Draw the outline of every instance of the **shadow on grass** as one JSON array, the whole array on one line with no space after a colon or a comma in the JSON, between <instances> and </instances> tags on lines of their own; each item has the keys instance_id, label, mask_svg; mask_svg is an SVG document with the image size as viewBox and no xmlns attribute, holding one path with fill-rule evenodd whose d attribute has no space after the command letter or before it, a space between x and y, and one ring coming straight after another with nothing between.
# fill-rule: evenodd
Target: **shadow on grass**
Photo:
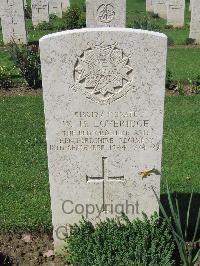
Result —
<instances>
[{"instance_id":1,"label":"shadow on grass","mask_svg":"<svg viewBox=\"0 0 200 266\"><path fill-rule=\"evenodd\" d=\"M187 217L188 206L191 194L187 193L175 193L177 192L170 194L172 195L172 199L174 200L177 198L179 206L181 221L183 232L185 232ZM190 241L193 236L197 219L198 213L200 206L200 193L194 193L193 196L191 204L190 212L190 216L188 230L188 236L187 240ZM171 216L171 213L169 205L168 198L167 194L162 194L161 197L161 201L168 215ZM199 239L200 237L200 225L197 232L197 239Z\"/></svg>"},{"instance_id":2,"label":"shadow on grass","mask_svg":"<svg viewBox=\"0 0 200 266\"><path fill-rule=\"evenodd\" d=\"M189 242L191 241L194 235L198 214L200 206L200 193L194 193L192 198L190 212L186 241ZM179 206L180 215L181 219L182 231L185 232L186 225L187 221L187 217L188 207L191 195L192 194L186 193L177 193L175 192L171 194L171 195L174 205L175 203L175 199L177 198ZM169 204L168 199L168 195L166 194L162 194L161 197L161 201L163 205L168 216L168 217L172 217L172 213L171 213ZM180 260L179 254L177 248L174 255L176 259L176 262L179 262ZM198 241L200 240L200 226L199 226L197 231L197 235L195 240ZM161 212L160 210L160 213L162 216ZM198 246L197 249L199 248Z\"/></svg>"}]
</instances>

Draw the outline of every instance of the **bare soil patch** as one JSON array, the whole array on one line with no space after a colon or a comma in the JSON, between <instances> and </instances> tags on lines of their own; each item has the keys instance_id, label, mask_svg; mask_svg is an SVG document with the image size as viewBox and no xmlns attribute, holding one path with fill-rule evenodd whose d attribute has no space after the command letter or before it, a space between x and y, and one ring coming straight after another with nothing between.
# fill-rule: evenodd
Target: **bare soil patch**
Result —
<instances>
[{"instance_id":1,"label":"bare soil patch","mask_svg":"<svg viewBox=\"0 0 200 266\"><path fill-rule=\"evenodd\" d=\"M30 266L40 265L45 266L62 266L66 265L60 257L54 255L53 250L53 240L51 236L47 234L14 234L8 233L10 234L0 234L0 265L25 266L29 265Z\"/></svg>"}]
</instances>

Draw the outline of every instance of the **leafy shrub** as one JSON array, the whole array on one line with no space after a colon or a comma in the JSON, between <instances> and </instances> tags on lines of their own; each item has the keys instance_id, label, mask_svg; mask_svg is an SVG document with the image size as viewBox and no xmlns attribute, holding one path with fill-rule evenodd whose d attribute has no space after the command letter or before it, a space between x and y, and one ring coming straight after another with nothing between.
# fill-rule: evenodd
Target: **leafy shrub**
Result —
<instances>
[{"instance_id":1,"label":"leafy shrub","mask_svg":"<svg viewBox=\"0 0 200 266\"><path fill-rule=\"evenodd\" d=\"M85 220L81 221L78 225L74 225L71 229L70 234L67 238L65 250L67 253L67 263L71 263L72 265L103 266L111 266L115 265L126 266L132 265L137 266L154 266L173 265L173 261L171 260L174 247L172 237L169 233L168 228L165 222L161 222L156 213L149 220L146 215L143 215L143 220L136 219L131 222L125 215L120 219L108 219L99 223L95 227L89 222Z\"/></svg>"},{"instance_id":2,"label":"leafy shrub","mask_svg":"<svg viewBox=\"0 0 200 266\"><path fill-rule=\"evenodd\" d=\"M167 68L166 75L166 81L165 85L167 89L173 89L175 86L175 81L174 83L172 72L168 69Z\"/></svg>"},{"instance_id":3,"label":"leafy shrub","mask_svg":"<svg viewBox=\"0 0 200 266\"><path fill-rule=\"evenodd\" d=\"M185 42L187 44L185 45L190 45L195 44L195 40L191 38L187 38Z\"/></svg>"},{"instance_id":4,"label":"leafy shrub","mask_svg":"<svg viewBox=\"0 0 200 266\"><path fill-rule=\"evenodd\" d=\"M85 14L82 8L74 6L73 6L69 8L68 9L63 15L63 20L64 20L66 24L66 28L69 29L82 28L86 26L86 23Z\"/></svg>"},{"instance_id":5,"label":"leafy shrub","mask_svg":"<svg viewBox=\"0 0 200 266\"><path fill-rule=\"evenodd\" d=\"M8 88L12 87L13 84L10 70L5 66L0 66L0 88L4 89L8 89Z\"/></svg>"},{"instance_id":6,"label":"leafy shrub","mask_svg":"<svg viewBox=\"0 0 200 266\"><path fill-rule=\"evenodd\" d=\"M145 17L138 17L135 21L134 19L133 27L137 29L149 30L151 31L160 30L160 25L159 25L155 22L151 20L148 16L143 16Z\"/></svg>"},{"instance_id":7,"label":"leafy shrub","mask_svg":"<svg viewBox=\"0 0 200 266\"><path fill-rule=\"evenodd\" d=\"M10 49L11 56L13 60L16 67L18 67L23 78L25 79L29 86L35 89L40 88L42 84L41 73L41 66L40 59L37 46L34 45L30 47L26 46L17 46L14 42Z\"/></svg>"},{"instance_id":8,"label":"leafy shrub","mask_svg":"<svg viewBox=\"0 0 200 266\"><path fill-rule=\"evenodd\" d=\"M178 81L176 90L180 96L181 95L184 96L184 94L185 96L184 85L182 81Z\"/></svg>"}]
</instances>

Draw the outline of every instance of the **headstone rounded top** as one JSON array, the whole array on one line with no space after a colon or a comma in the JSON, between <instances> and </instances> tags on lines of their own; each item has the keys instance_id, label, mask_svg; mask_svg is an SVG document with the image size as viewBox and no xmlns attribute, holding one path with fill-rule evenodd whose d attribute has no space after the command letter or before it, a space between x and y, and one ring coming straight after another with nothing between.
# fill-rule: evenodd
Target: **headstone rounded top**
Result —
<instances>
[{"instance_id":1,"label":"headstone rounded top","mask_svg":"<svg viewBox=\"0 0 200 266\"><path fill-rule=\"evenodd\" d=\"M158 37L167 39L167 36L163 33L151 31L144 30L138 29L125 28L117 27L103 27L101 28L88 28L76 29L59 32L54 33L43 36L39 41L40 43L47 39L49 40L49 39L57 37L61 37L65 35L76 34L81 33L79 34L86 32L84 33L91 32L122 32L127 33L142 34L156 36Z\"/></svg>"}]
</instances>

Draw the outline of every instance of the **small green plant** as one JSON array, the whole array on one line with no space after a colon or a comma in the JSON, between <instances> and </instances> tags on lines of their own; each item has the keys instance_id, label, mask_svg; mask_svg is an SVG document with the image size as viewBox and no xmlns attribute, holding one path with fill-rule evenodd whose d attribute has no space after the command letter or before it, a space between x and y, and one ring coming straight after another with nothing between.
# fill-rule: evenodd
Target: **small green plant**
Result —
<instances>
[{"instance_id":1,"label":"small green plant","mask_svg":"<svg viewBox=\"0 0 200 266\"><path fill-rule=\"evenodd\" d=\"M0 66L0 88L2 89L6 89L11 88L13 84L12 79L11 71L5 66Z\"/></svg>"},{"instance_id":2,"label":"small green plant","mask_svg":"<svg viewBox=\"0 0 200 266\"><path fill-rule=\"evenodd\" d=\"M10 49L11 56L16 67L20 69L20 73L30 87L35 88L33 89L41 88L42 83L41 76L41 66L40 59L38 51L38 47L35 45L30 46L32 47L24 46L19 46L14 43L13 43Z\"/></svg>"},{"instance_id":3,"label":"small green plant","mask_svg":"<svg viewBox=\"0 0 200 266\"><path fill-rule=\"evenodd\" d=\"M68 9L63 15L63 20L64 20L66 24L66 28L69 29L82 28L86 26L86 21L85 14L82 8L74 6L73 6L69 8Z\"/></svg>"},{"instance_id":4,"label":"small green plant","mask_svg":"<svg viewBox=\"0 0 200 266\"><path fill-rule=\"evenodd\" d=\"M153 31L160 30L160 25L158 24L148 16L143 16L145 17L138 17L138 18L134 20L133 25L134 28L139 29L148 30Z\"/></svg>"},{"instance_id":5,"label":"small green plant","mask_svg":"<svg viewBox=\"0 0 200 266\"><path fill-rule=\"evenodd\" d=\"M174 88L175 87L175 83L173 79L173 75L171 71L168 69L167 68L166 75L166 81L165 85L168 90L169 88L169 90Z\"/></svg>"},{"instance_id":6,"label":"small green plant","mask_svg":"<svg viewBox=\"0 0 200 266\"><path fill-rule=\"evenodd\" d=\"M200 94L200 75L198 75L195 79L191 80L191 79L188 80L190 85L190 89L191 93L198 94Z\"/></svg>"},{"instance_id":7,"label":"small green plant","mask_svg":"<svg viewBox=\"0 0 200 266\"><path fill-rule=\"evenodd\" d=\"M192 45L195 44L195 39L189 38L187 38L185 42L187 46L188 45Z\"/></svg>"},{"instance_id":8,"label":"small green plant","mask_svg":"<svg viewBox=\"0 0 200 266\"><path fill-rule=\"evenodd\" d=\"M171 196L168 185L167 186L167 194L172 218L172 222L171 220L168 216L159 198L155 192L154 190L153 190L159 204L162 213L171 230L178 249L182 264L180 265L188 266L192 266L196 263L200 256L200 249L198 244L200 240L196 241L197 232L199 228L200 222L200 208L196 207L198 208L197 213L198 213L194 232L191 243L187 241L188 235L189 221L191 209L191 205L193 196L193 193L191 194L187 210L186 223L185 230L183 230L183 221L181 221L180 210L179 203L177 197L175 200L175 205L173 202L172 196Z\"/></svg>"},{"instance_id":9,"label":"small green plant","mask_svg":"<svg viewBox=\"0 0 200 266\"><path fill-rule=\"evenodd\" d=\"M185 95L184 86L182 82L180 81L178 81L177 84L176 90L180 96L181 95L184 96Z\"/></svg>"},{"instance_id":10,"label":"small green plant","mask_svg":"<svg viewBox=\"0 0 200 266\"><path fill-rule=\"evenodd\" d=\"M71 263L72 265L103 266L111 266L115 265L126 266L132 265L137 266L153 266L174 265L172 259L172 255L174 248L174 244L172 240L172 236L169 232L166 222L161 222L157 214L155 214L149 219L143 213L143 220L136 219L131 221L124 215L119 219L108 219L99 223L94 227L90 222L83 220L78 224L71 227L70 235L66 239L66 245L65 250L67 253L67 263Z\"/></svg>"}]
</instances>

